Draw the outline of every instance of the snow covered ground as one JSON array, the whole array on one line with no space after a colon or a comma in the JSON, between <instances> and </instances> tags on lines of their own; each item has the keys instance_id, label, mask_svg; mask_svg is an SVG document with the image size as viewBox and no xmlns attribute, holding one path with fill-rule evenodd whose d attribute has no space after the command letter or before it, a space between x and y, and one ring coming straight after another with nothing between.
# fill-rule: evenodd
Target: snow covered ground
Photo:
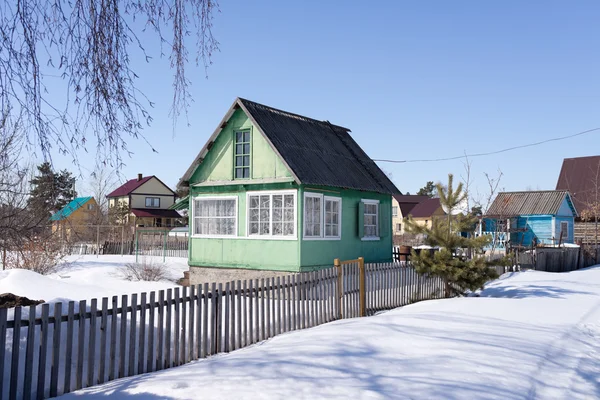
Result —
<instances>
[{"instance_id":1,"label":"snow covered ground","mask_svg":"<svg viewBox=\"0 0 600 400\"><path fill-rule=\"evenodd\" d=\"M49 303L72 300L86 300L94 298L111 297L115 295L137 293L170 288L176 286L175 281L183 276L183 272L188 269L186 258L166 258L165 264L168 278L160 282L129 281L124 278L123 272L126 264L135 262L135 256L105 255L97 256L91 255L71 256L67 257L57 273L45 276L40 275L30 271L16 269L12 270L0 271L0 293L7 292L37 300L42 299ZM153 260L157 263L163 263L163 257L158 257Z\"/></svg>"},{"instance_id":2,"label":"snow covered ground","mask_svg":"<svg viewBox=\"0 0 600 400\"><path fill-rule=\"evenodd\" d=\"M327 399L331 398L484 399L583 399L600 398L600 267L563 274L531 271L507 275L491 284L477 297L460 298L422 302L373 317L338 321L307 330L288 333L254 346L165 371L118 380L70 394L67 398L118 398L126 399L267 398L271 399L294 398Z\"/></svg>"}]
</instances>

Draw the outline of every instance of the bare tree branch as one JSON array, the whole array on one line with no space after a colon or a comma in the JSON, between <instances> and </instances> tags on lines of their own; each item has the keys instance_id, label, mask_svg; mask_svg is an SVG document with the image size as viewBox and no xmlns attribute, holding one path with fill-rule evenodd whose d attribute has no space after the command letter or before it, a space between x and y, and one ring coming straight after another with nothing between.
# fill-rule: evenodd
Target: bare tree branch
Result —
<instances>
[{"instance_id":1,"label":"bare tree branch","mask_svg":"<svg viewBox=\"0 0 600 400\"><path fill-rule=\"evenodd\" d=\"M131 154L128 144L129 139L144 139L143 128L153 122L149 110L154 105L138 88L138 77L131 64L133 53L138 50L147 61L151 58L138 35L140 20L156 34L160 44L167 44L170 48L169 60L174 72L173 88L174 92L171 113L174 123L182 112L186 113L192 101L189 89L190 83L185 71L189 53L184 38L196 34L196 64L202 63L206 71L219 45L212 33L213 15L219 11L217 0L130 0L19 0L0 4L0 110L3 116L13 109L20 116L30 150L39 150L45 159L49 159L53 147L62 154L70 155L77 162L77 152L95 146L97 160L119 169L123 163L123 156ZM57 94L56 83L61 80L65 91ZM170 38L166 34L169 28L173 32Z\"/></svg>"}]
</instances>

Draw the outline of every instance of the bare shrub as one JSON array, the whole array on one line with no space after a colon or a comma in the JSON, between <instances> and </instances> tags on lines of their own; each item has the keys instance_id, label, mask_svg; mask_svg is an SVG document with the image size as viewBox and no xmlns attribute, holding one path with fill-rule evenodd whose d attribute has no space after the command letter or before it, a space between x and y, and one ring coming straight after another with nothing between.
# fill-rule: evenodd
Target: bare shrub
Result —
<instances>
[{"instance_id":1,"label":"bare shrub","mask_svg":"<svg viewBox=\"0 0 600 400\"><path fill-rule=\"evenodd\" d=\"M4 258L4 267L11 269L26 269L44 275L51 274L59 270L63 259L66 255L62 250L62 246L54 240L39 240L25 243L19 250L7 252Z\"/></svg>"},{"instance_id":2,"label":"bare shrub","mask_svg":"<svg viewBox=\"0 0 600 400\"><path fill-rule=\"evenodd\" d=\"M163 280L167 278L167 267L165 264L156 262L151 259L142 258L140 262L126 264L123 273L126 280L133 281L150 281L154 282Z\"/></svg>"}]
</instances>

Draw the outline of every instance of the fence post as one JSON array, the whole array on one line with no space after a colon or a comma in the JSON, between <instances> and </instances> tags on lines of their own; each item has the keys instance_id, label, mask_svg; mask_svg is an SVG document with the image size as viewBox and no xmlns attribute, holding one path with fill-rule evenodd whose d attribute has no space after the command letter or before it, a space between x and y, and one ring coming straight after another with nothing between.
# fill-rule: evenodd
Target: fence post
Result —
<instances>
[{"instance_id":1,"label":"fence post","mask_svg":"<svg viewBox=\"0 0 600 400\"><path fill-rule=\"evenodd\" d=\"M343 300L343 280L342 269L340 259L336 258L334 261L334 266L337 270L338 276L337 282L338 290L337 289L338 297L338 303L339 319L342 319L343 317L342 307L343 303L342 298Z\"/></svg>"},{"instance_id":2,"label":"fence post","mask_svg":"<svg viewBox=\"0 0 600 400\"><path fill-rule=\"evenodd\" d=\"M364 261L364 257L358 257L359 275L359 310L361 318L366 316L366 277Z\"/></svg>"},{"instance_id":3,"label":"fence post","mask_svg":"<svg viewBox=\"0 0 600 400\"><path fill-rule=\"evenodd\" d=\"M164 231L164 240L163 257L163 262L164 264L166 260L167 242L167 231Z\"/></svg>"},{"instance_id":4,"label":"fence post","mask_svg":"<svg viewBox=\"0 0 600 400\"><path fill-rule=\"evenodd\" d=\"M121 256L125 255L124 254L124 225L122 225L121 228Z\"/></svg>"},{"instance_id":5,"label":"fence post","mask_svg":"<svg viewBox=\"0 0 600 400\"><path fill-rule=\"evenodd\" d=\"M99 245L100 229L100 225L97 225L97 232L96 243L97 247L96 254L97 252L97 257L99 257L100 249Z\"/></svg>"}]
</instances>

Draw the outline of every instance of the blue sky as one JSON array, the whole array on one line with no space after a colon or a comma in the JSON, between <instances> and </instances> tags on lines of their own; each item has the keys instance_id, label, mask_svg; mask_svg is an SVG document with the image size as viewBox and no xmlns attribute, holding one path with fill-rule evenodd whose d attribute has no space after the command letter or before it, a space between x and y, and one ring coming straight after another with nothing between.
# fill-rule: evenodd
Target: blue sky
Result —
<instances>
[{"instance_id":1,"label":"blue sky","mask_svg":"<svg viewBox=\"0 0 600 400\"><path fill-rule=\"evenodd\" d=\"M221 11L214 20L214 32L221 45L205 80L204 68L188 65L194 99L187 124L181 118L174 135L169 115L172 75L167 59L159 59L158 47L147 43L155 58L149 65L138 58L139 86L155 104L153 125L145 130L146 137L160 153L155 155L143 141L131 141L132 155L122 173L131 179L138 173L158 175L166 184L175 185L237 96L348 127L355 139L373 159L430 159L491 151L600 127L600 3L591 1L495 1L378 1L221 1ZM571 139L472 160L473 196L483 195L487 189L484 171L496 176L498 168L504 173L500 186L507 190L554 189L563 158L600 154L600 131ZM458 161L394 164L380 163L401 191L414 193L429 180L444 181L448 173L463 174L463 163ZM57 167L71 167L69 160L55 156Z\"/></svg>"}]
</instances>

